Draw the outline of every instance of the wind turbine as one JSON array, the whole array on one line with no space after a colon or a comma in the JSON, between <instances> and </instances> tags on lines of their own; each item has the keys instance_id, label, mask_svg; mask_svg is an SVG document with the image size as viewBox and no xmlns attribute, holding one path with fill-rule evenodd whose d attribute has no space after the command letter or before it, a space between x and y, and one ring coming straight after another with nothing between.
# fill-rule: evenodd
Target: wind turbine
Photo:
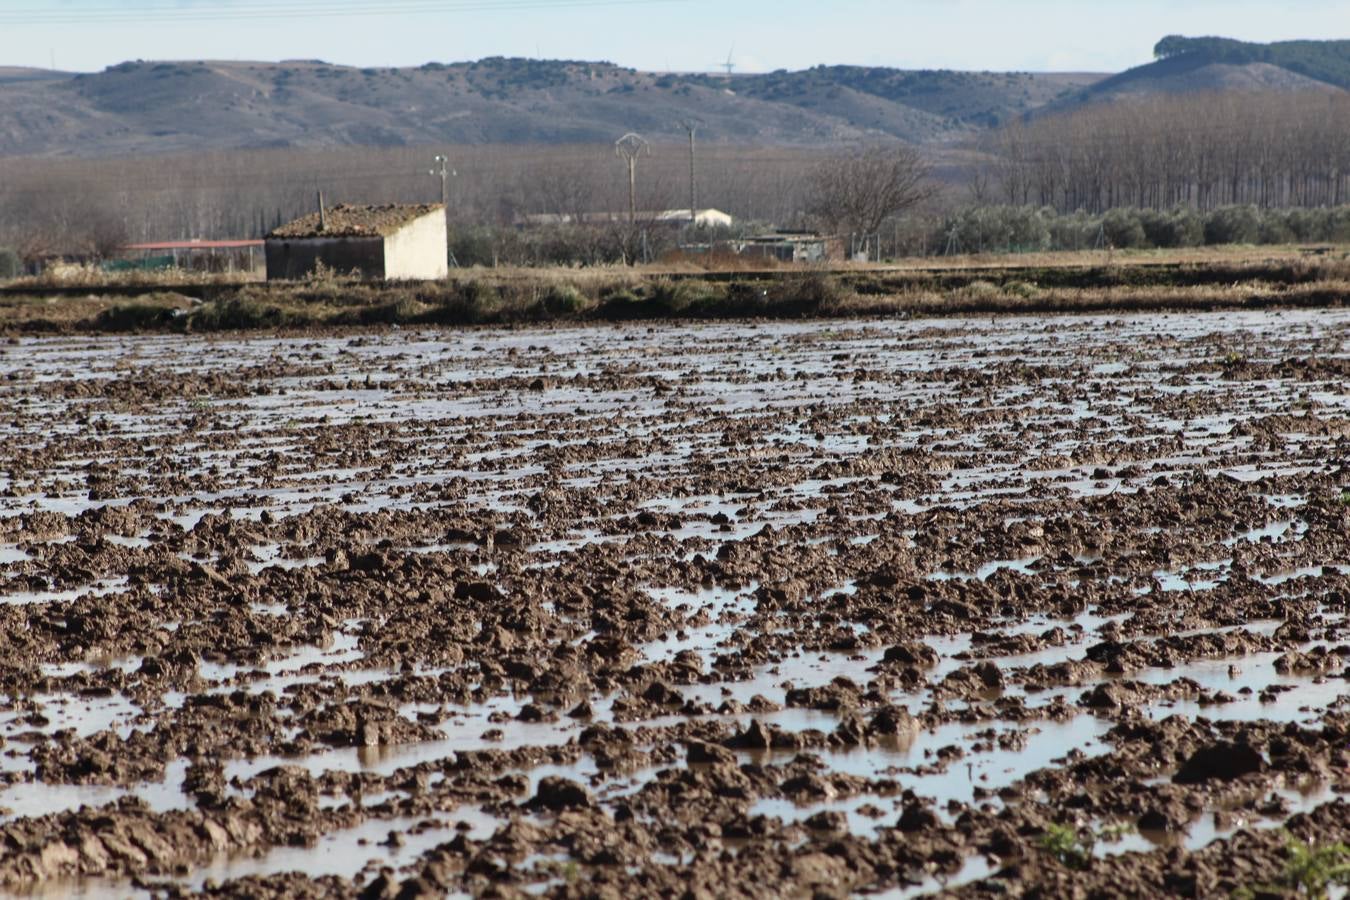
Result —
<instances>
[{"instance_id":1,"label":"wind turbine","mask_svg":"<svg viewBox=\"0 0 1350 900\"><path fill-rule=\"evenodd\" d=\"M715 64L717 67L726 69L726 76L729 81L732 77L735 66L734 59L734 54L735 44L733 43L730 48L725 62Z\"/></svg>"}]
</instances>

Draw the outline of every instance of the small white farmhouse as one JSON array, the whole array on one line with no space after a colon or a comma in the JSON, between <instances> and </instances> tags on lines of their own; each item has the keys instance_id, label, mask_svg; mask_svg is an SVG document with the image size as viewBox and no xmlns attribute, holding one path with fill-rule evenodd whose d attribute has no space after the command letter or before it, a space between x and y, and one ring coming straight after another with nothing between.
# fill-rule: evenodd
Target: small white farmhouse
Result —
<instances>
[{"instance_id":1,"label":"small white farmhouse","mask_svg":"<svg viewBox=\"0 0 1350 900\"><path fill-rule=\"evenodd\" d=\"M448 272L447 232L444 208L441 204L368 206L340 204L321 212L316 212L279 227L265 237L267 280L304 279L321 266L340 275L355 273L370 280L432 280L445 278Z\"/></svg>"}]
</instances>

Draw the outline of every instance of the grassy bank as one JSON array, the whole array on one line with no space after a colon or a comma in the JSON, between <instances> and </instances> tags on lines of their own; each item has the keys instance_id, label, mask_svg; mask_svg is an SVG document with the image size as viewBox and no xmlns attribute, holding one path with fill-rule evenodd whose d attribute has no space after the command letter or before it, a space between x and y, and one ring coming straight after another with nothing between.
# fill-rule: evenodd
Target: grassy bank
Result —
<instances>
[{"instance_id":1,"label":"grassy bank","mask_svg":"<svg viewBox=\"0 0 1350 900\"><path fill-rule=\"evenodd\" d=\"M776 318L1218 309L1340 305L1350 294L1350 259L1334 254L1247 259L1113 261L1108 265L1069 265L1059 260L1025 260L1018 266L843 267L835 269L722 272L609 269L462 270L442 283L377 284L331 278L295 283L214 284L82 286L74 293L39 284L0 292L0 329L10 332L199 332L390 325L491 325L553 321L621 321L651 319Z\"/></svg>"}]
</instances>

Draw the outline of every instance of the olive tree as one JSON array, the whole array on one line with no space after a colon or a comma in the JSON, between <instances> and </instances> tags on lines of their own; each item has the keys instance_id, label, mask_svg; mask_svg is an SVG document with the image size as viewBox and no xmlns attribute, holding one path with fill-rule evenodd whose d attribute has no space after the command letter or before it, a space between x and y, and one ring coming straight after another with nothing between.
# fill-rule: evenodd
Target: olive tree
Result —
<instances>
[{"instance_id":1,"label":"olive tree","mask_svg":"<svg viewBox=\"0 0 1350 900\"><path fill-rule=\"evenodd\" d=\"M807 185L807 212L832 231L865 234L875 233L886 220L932 197L936 189L931 179L931 166L920 152L906 145L860 147L847 154L824 161L810 172Z\"/></svg>"}]
</instances>

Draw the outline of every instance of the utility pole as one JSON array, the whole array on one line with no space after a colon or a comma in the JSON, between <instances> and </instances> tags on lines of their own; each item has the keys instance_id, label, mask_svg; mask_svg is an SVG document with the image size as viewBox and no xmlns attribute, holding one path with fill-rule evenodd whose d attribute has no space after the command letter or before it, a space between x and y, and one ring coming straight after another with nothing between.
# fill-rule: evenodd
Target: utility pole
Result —
<instances>
[{"instance_id":1,"label":"utility pole","mask_svg":"<svg viewBox=\"0 0 1350 900\"><path fill-rule=\"evenodd\" d=\"M629 185L629 225L636 224L636 202L635 171L637 158L642 155L650 155L650 144L644 139L635 133L630 132L616 141L616 155L625 161L628 169Z\"/></svg>"},{"instance_id":2,"label":"utility pole","mask_svg":"<svg viewBox=\"0 0 1350 900\"><path fill-rule=\"evenodd\" d=\"M448 156L438 154L432 159L436 166L428 172L431 176L439 177L441 189L441 202L448 216L448 178L458 173L448 167Z\"/></svg>"},{"instance_id":3,"label":"utility pole","mask_svg":"<svg viewBox=\"0 0 1350 900\"><path fill-rule=\"evenodd\" d=\"M458 174L455 170L448 168L448 157L443 154L437 154L433 159L435 167L429 171L430 176L439 177L440 183L441 202L443 209L443 213L448 229L449 225L448 178ZM458 268L458 263L453 252L447 243L447 259L450 266Z\"/></svg>"},{"instance_id":4,"label":"utility pole","mask_svg":"<svg viewBox=\"0 0 1350 900\"><path fill-rule=\"evenodd\" d=\"M689 146L689 191L690 201L691 227L697 225L697 210L695 137L697 129L700 123L695 119L686 119L681 123L683 128L688 132Z\"/></svg>"}]
</instances>

